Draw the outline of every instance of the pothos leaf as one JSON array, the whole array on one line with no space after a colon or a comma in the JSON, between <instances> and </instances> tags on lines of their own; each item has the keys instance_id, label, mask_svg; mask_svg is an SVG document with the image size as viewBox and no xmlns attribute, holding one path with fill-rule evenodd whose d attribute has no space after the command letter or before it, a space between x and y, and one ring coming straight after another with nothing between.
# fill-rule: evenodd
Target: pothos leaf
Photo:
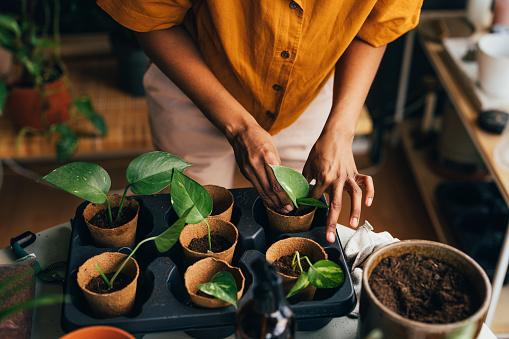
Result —
<instances>
[{"instance_id":1,"label":"pothos leaf","mask_svg":"<svg viewBox=\"0 0 509 339\"><path fill-rule=\"evenodd\" d=\"M329 205L319 200L312 198L300 198L302 199L297 199L297 202L301 205L305 205L314 206L322 208L329 208Z\"/></svg>"},{"instance_id":2,"label":"pothos leaf","mask_svg":"<svg viewBox=\"0 0 509 339\"><path fill-rule=\"evenodd\" d=\"M107 198L107 194L111 185L111 180L107 172L101 166L88 162L73 162L62 166L52 171L41 179L65 191L85 200L87 200L97 204L101 204L105 202Z\"/></svg>"},{"instance_id":3,"label":"pothos leaf","mask_svg":"<svg viewBox=\"0 0 509 339\"><path fill-rule=\"evenodd\" d=\"M184 174L174 169L170 188L171 199L173 208L178 216L181 217L184 212L191 207L192 208L187 218L187 223L192 224L196 224L202 221L212 213L212 200L209 194L204 187Z\"/></svg>"},{"instance_id":4,"label":"pothos leaf","mask_svg":"<svg viewBox=\"0 0 509 339\"><path fill-rule=\"evenodd\" d=\"M158 192L170 185L174 168L181 172L191 165L191 164L183 160L176 156L163 152L157 151L143 154L134 159L127 168L126 173L126 177L131 186L130 187L132 192L136 194L153 194Z\"/></svg>"},{"instance_id":5,"label":"pothos leaf","mask_svg":"<svg viewBox=\"0 0 509 339\"><path fill-rule=\"evenodd\" d=\"M296 282L286 296L286 298L289 298L295 295L305 288L309 285L308 274L305 272L301 272L300 276L299 277Z\"/></svg>"},{"instance_id":6,"label":"pothos leaf","mask_svg":"<svg viewBox=\"0 0 509 339\"><path fill-rule=\"evenodd\" d=\"M328 260L321 260L311 265L308 271L308 279L312 285L318 288L333 288L338 287L342 285L344 281L344 273L340 266L333 262Z\"/></svg>"},{"instance_id":7,"label":"pothos leaf","mask_svg":"<svg viewBox=\"0 0 509 339\"><path fill-rule=\"evenodd\" d=\"M155 245L159 252L163 253L169 251L178 240L182 231L186 224L186 219L192 208L187 209L181 217L170 227L154 239Z\"/></svg>"},{"instance_id":8,"label":"pothos leaf","mask_svg":"<svg viewBox=\"0 0 509 339\"><path fill-rule=\"evenodd\" d=\"M300 173L288 167L282 166L270 165L278 182L288 195L292 201L295 207L298 208L298 199L306 198L309 193L309 185L307 181L304 176Z\"/></svg>"},{"instance_id":9,"label":"pothos leaf","mask_svg":"<svg viewBox=\"0 0 509 339\"><path fill-rule=\"evenodd\" d=\"M216 273L208 283L201 284L197 285L198 289L203 292L230 303L234 305L235 308L237 308L237 295L238 289L234 278L230 272L224 271Z\"/></svg>"}]
</instances>

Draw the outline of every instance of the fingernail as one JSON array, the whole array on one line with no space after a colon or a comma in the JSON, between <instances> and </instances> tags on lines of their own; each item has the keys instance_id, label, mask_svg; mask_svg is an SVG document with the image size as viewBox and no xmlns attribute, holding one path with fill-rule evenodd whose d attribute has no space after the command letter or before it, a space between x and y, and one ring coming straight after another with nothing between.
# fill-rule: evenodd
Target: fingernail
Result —
<instances>
[{"instance_id":1,"label":"fingernail","mask_svg":"<svg viewBox=\"0 0 509 339\"><path fill-rule=\"evenodd\" d=\"M371 206L373 199L372 198L368 198L367 202L367 206Z\"/></svg>"},{"instance_id":2,"label":"fingernail","mask_svg":"<svg viewBox=\"0 0 509 339\"><path fill-rule=\"evenodd\" d=\"M332 232L328 232L327 235L327 241L330 243L334 242L335 238L334 233Z\"/></svg>"},{"instance_id":3,"label":"fingernail","mask_svg":"<svg viewBox=\"0 0 509 339\"><path fill-rule=\"evenodd\" d=\"M284 208L287 212L288 213L292 211L293 210L293 206L291 205L287 205L285 206L284 207Z\"/></svg>"},{"instance_id":4,"label":"fingernail","mask_svg":"<svg viewBox=\"0 0 509 339\"><path fill-rule=\"evenodd\" d=\"M358 225L358 220L357 218L353 218L351 224L353 227L357 227Z\"/></svg>"}]
</instances>

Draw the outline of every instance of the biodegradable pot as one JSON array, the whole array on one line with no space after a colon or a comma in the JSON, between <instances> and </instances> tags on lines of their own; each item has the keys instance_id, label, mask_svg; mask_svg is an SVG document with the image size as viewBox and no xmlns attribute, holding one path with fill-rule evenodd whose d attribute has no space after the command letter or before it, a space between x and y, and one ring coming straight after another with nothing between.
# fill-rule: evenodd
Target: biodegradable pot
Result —
<instances>
[{"instance_id":1,"label":"biodegradable pot","mask_svg":"<svg viewBox=\"0 0 509 339\"><path fill-rule=\"evenodd\" d=\"M289 233L293 233L306 232L310 230L311 226L317 207L310 208L310 211L303 215L289 215L281 214L271 209L264 203L265 208L267 212L267 216L269 225L268 231L270 238L275 239L282 234Z\"/></svg>"},{"instance_id":2,"label":"biodegradable pot","mask_svg":"<svg viewBox=\"0 0 509 339\"><path fill-rule=\"evenodd\" d=\"M213 205L213 209L211 215L217 217L226 221L230 221L232 213L234 201L233 194L227 189L223 187L214 185L206 185L202 187L204 187L212 198Z\"/></svg>"},{"instance_id":3,"label":"biodegradable pot","mask_svg":"<svg viewBox=\"0 0 509 339\"><path fill-rule=\"evenodd\" d=\"M375 329L382 331L384 338L436 339L445 338L477 338L485 319L488 309L491 296L491 285L488 277L480 265L464 253L450 246L436 242L421 240L408 240L390 244L379 249L370 256L364 266L360 304L359 332L361 339ZM382 304L376 297L369 284L369 279L375 267L385 258L391 256L400 256L408 253L420 255L442 261L453 266L468 277L480 299L481 305L477 311L469 317L457 322L445 324L432 324L407 319Z\"/></svg>"},{"instance_id":4,"label":"biodegradable pot","mask_svg":"<svg viewBox=\"0 0 509 339\"><path fill-rule=\"evenodd\" d=\"M235 280L238 289L237 300L240 300L243 293L245 283L245 279L240 269L232 266L228 263L222 260L216 259L212 257L208 257L200 260L188 267L184 275L184 280L186 289L193 303L199 306L207 308L216 308L225 307L232 304L220 299L197 295L198 291L197 285L209 282L216 273L223 271L231 273Z\"/></svg>"},{"instance_id":5,"label":"biodegradable pot","mask_svg":"<svg viewBox=\"0 0 509 339\"><path fill-rule=\"evenodd\" d=\"M135 243L137 224L140 207L138 202L133 197L126 197L125 199L123 208L131 208L136 210L136 214L134 218L126 224L110 229L105 229L91 224L90 221L99 211L108 209L107 202L100 204L89 203L84 210L83 215L86 223L96 246L104 248L111 247L127 247L134 248ZM119 207L122 199L121 195L113 194L107 194L112 209L115 207Z\"/></svg>"},{"instance_id":6,"label":"biodegradable pot","mask_svg":"<svg viewBox=\"0 0 509 339\"><path fill-rule=\"evenodd\" d=\"M77 275L77 281L87 301L94 316L101 318L107 318L128 315L131 311L134 304L139 273L139 267L136 260L131 257L120 273L132 279L131 283L121 290L105 294L101 294L90 291L86 287L91 280L99 275L98 269L94 265L98 264L105 274L114 273L126 258L126 254L115 252L106 252L88 259L79 269Z\"/></svg>"},{"instance_id":7,"label":"biodegradable pot","mask_svg":"<svg viewBox=\"0 0 509 339\"><path fill-rule=\"evenodd\" d=\"M24 127L31 127L37 130L42 130L52 124L69 121L69 108L72 102L71 95L63 77L55 81L44 86L43 89L44 97L34 87L13 87L10 91L5 104L5 110L10 116L15 126L20 129Z\"/></svg>"},{"instance_id":8,"label":"biodegradable pot","mask_svg":"<svg viewBox=\"0 0 509 339\"><path fill-rule=\"evenodd\" d=\"M98 339L135 339L135 337L128 332L116 327L99 325L97 326L92 326L81 328L64 335L61 339L91 339L89 338Z\"/></svg>"},{"instance_id":9,"label":"biodegradable pot","mask_svg":"<svg viewBox=\"0 0 509 339\"><path fill-rule=\"evenodd\" d=\"M208 235L207 225L205 221L203 221L197 224L189 224L185 226L179 237L179 241L183 248L184 254L188 265L192 265L199 260L208 257L212 257L223 260L230 264L232 260L236 245L238 241L238 229L230 222L225 221L216 217L208 217L206 219L210 227L210 235L219 235L227 239L232 245L225 251L217 253L201 253L189 249L189 245L194 238L201 238Z\"/></svg>"},{"instance_id":10,"label":"biodegradable pot","mask_svg":"<svg viewBox=\"0 0 509 339\"><path fill-rule=\"evenodd\" d=\"M289 237L273 243L266 252L266 260L271 263L273 263L280 258L287 255L293 255L297 250L301 257L306 256L308 257L312 264L320 260L327 260L328 256L324 249L317 243L311 239L299 237ZM291 298L292 302L303 300L312 301L317 288L309 284L307 287ZM296 282L299 277L294 277L278 272L282 276L283 288L286 295L289 292Z\"/></svg>"}]
</instances>

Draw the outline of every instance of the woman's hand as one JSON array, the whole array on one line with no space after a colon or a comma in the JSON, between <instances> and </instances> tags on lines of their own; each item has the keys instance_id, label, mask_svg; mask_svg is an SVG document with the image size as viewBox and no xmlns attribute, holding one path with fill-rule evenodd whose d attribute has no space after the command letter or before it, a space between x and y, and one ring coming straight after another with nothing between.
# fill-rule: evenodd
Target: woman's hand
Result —
<instances>
[{"instance_id":1,"label":"woman's hand","mask_svg":"<svg viewBox=\"0 0 509 339\"><path fill-rule=\"evenodd\" d=\"M256 123L252 123L241 131L237 131L233 136L227 137L233 148L237 163L243 175L251 182L261 198L267 205L271 209L285 214L291 211L293 207L286 193L277 181L272 169L269 165L280 165L281 162L276 148L272 138L269 133Z\"/></svg>"},{"instance_id":2,"label":"woman's hand","mask_svg":"<svg viewBox=\"0 0 509 339\"><path fill-rule=\"evenodd\" d=\"M371 176L363 175L358 173L355 163L352 150L352 142L344 138L340 133L324 132L313 147L303 170L303 174L310 183L314 178L316 182L310 194L310 197L317 199L325 192L329 193L330 203L330 208L327 220L326 239L330 242L335 241L335 231L338 218L342 208L342 197L343 191L347 191L351 198L350 226L356 228L358 224L360 217L362 202L362 191L361 186L365 187L364 205L371 206L374 196L374 185Z\"/></svg>"}]
</instances>

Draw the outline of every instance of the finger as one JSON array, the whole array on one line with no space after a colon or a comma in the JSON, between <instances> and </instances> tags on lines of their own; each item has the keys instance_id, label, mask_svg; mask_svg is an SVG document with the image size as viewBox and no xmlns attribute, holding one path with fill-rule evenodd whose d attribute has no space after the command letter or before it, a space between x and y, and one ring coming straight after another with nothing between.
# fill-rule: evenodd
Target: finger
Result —
<instances>
[{"instance_id":1,"label":"finger","mask_svg":"<svg viewBox=\"0 0 509 339\"><path fill-rule=\"evenodd\" d=\"M327 219L326 226L326 237L327 241L331 243L334 242L335 238L337 221L339 217L342 206L342 194L344 185L344 181L338 181L336 185L332 188L331 193L331 198L329 212Z\"/></svg>"},{"instance_id":2,"label":"finger","mask_svg":"<svg viewBox=\"0 0 509 339\"><path fill-rule=\"evenodd\" d=\"M259 196L270 209L277 211L279 207L278 206L278 201L274 201L271 196L266 193L267 191L266 186L267 188L268 179L262 179L261 176L257 176L252 168L244 168L244 175L251 183L256 190ZM265 171L262 171L264 175L265 175Z\"/></svg>"},{"instance_id":3,"label":"finger","mask_svg":"<svg viewBox=\"0 0 509 339\"><path fill-rule=\"evenodd\" d=\"M350 195L351 199L351 203L350 218L349 222L351 227L356 228L358 227L361 212L362 198L362 191L358 184L353 178L349 178L345 184L349 187L346 189Z\"/></svg>"},{"instance_id":4,"label":"finger","mask_svg":"<svg viewBox=\"0 0 509 339\"><path fill-rule=\"evenodd\" d=\"M362 180L363 184L365 187L365 205L369 207L370 206L371 206L373 201L375 192L373 180L371 176L363 175L362 176Z\"/></svg>"},{"instance_id":5,"label":"finger","mask_svg":"<svg viewBox=\"0 0 509 339\"><path fill-rule=\"evenodd\" d=\"M270 191L266 192L272 197L270 198L278 203L278 208L280 212L285 214L291 212L294 207L286 192L279 183L271 167L267 163L266 168L266 175L270 183L269 184L268 189L270 186Z\"/></svg>"}]
</instances>

